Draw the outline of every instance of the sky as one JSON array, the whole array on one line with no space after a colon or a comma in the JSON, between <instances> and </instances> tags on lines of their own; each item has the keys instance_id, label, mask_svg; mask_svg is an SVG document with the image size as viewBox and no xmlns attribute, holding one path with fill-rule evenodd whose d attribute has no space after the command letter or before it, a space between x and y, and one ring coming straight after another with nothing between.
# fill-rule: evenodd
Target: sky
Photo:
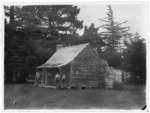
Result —
<instances>
[{"instance_id":1,"label":"sky","mask_svg":"<svg viewBox=\"0 0 150 113\"><path fill-rule=\"evenodd\" d=\"M92 3L84 4L77 5L80 10L80 14L79 12L78 19L80 20L84 20L83 25L90 26L92 22L93 23L94 23L96 27L100 27L98 26L105 24L105 22L100 21L99 18L103 18L107 17L106 12L107 14L108 9L107 5L111 5L114 15L114 19L116 22L120 22L129 21L125 24L123 25L128 26L130 26L130 30L129 32L133 33L138 32L142 37L143 38L147 38L148 36L148 2L106 2L100 2L94 3L90 2ZM78 32L81 36L83 32L83 28L82 30L78 30ZM101 29L100 29L99 32L103 30Z\"/></svg>"},{"instance_id":2,"label":"sky","mask_svg":"<svg viewBox=\"0 0 150 113\"><path fill-rule=\"evenodd\" d=\"M114 15L114 21L122 23L120 22L129 21L125 24L123 25L128 26L130 26L130 31L128 32L133 33L138 32L142 37L143 38L148 38L149 34L148 29L149 25L148 21L149 23L149 12L148 5L149 5L148 1L138 1L138 0L136 1L98 1L90 1L86 2L68 3L70 4L77 5L79 9L80 7L80 12L77 17L78 17L79 20L83 20L83 25L90 26L92 22L93 23L94 23L96 27L98 27L106 23L101 21L100 22L99 18L103 18L107 17L106 13L108 12L108 8L107 5L111 5ZM83 34L84 29L81 29L76 31L81 35ZM103 28L99 29L99 32L103 30L101 29ZM55 3L50 3L53 4L57 4ZM61 2L57 3L60 4L60 3ZM18 4L21 5L21 3ZM64 5L66 4L64 3L63 3ZM44 2L43 3L44 5Z\"/></svg>"}]
</instances>

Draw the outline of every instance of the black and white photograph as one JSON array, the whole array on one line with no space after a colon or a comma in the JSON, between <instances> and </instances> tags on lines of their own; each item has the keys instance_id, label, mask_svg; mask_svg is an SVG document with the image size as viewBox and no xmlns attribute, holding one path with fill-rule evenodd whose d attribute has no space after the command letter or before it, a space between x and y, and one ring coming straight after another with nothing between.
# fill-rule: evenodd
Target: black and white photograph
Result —
<instances>
[{"instance_id":1,"label":"black and white photograph","mask_svg":"<svg viewBox=\"0 0 150 113\"><path fill-rule=\"evenodd\" d=\"M148 29L149 6L148 1L122 1L108 2L104 1L98 2L92 2L64 3L32 3L27 4L2 3L3 15L1 18L3 21L4 61L3 77L4 95L4 111L15 110L89 110L94 109L103 110L136 110L149 112L147 101L147 59L146 60L147 50Z\"/></svg>"}]
</instances>

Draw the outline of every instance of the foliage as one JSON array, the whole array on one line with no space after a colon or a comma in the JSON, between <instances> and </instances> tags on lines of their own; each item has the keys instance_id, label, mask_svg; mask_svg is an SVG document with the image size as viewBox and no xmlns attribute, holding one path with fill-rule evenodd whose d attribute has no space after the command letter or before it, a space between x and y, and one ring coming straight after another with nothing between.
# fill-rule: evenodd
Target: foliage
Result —
<instances>
[{"instance_id":1,"label":"foliage","mask_svg":"<svg viewBox=\"0 0 150 113\"><path fill-rule=\"evenodd\" d=\"M140 37L138 33L136 33L134 38L131 43L131 44L128 45L127 49L124 54L124 61L122 65L123 65L123 68L132 73L132 82L135 83L146 83L146 46L145 41L141 38Z\"/></svg>"},{"instance_id":2,"label":"foliage","mask_svg":"<svg viewBox=\"0 0 150 113\"><path fill-rule=\"evenodd\" d=\"M121 68L121 65L123 60L122 55L123 47L127 46L124 43L126 42L127 44L127 37L128 39L130 35L131 34L127 32L130 30L130 27L125 27L124 24L128 21L120 22L122 23L116 22L115 23L114 15L113 11L110 5L108 5L108 8L107 17L106 17L102 19L98 19L101 21L107 23L99 27L103 29L103 32L100 32L100 35L103 42L104 43L102 49L100 50L102 50L100 54L101 57L107 61L109 65L117 68Z\"/></svg>"},{"instance_id":3,"label":"foliage","mask_svg":"<svg viewBox=\"0 0 150 113\"><path fill-rule=\"evenodd\" d=\"M82 28L82 21L77 20L77 16L81 10L76 7L78 6L66 5L53 5L51 6L13 6L7 7L9 6L4 6L5 16L5 70L5 77L10 82L14 80L14 81L23 82L27 76L27 75L31 73L35 73L36 67L37 66L42 64L43 63L55 52L57 43L61 43L63 39L62 40L64 34L69 35L73 35L76 30Z\"/></svg>"},{"instance_id":4,"label":"foliage","mask_svg":"<svg viewBox=\"0 0 150 113\"><path fill-rule=\"evenodd\" d=\"M118 68L122 68L127 71L131 72L132 76L132 82L135 83L145 83L146 81L146 46L144 40L140 37L138 33L137 33L134 35L128 32L130 29L129 25L128 27L121 26L127 22L127 21L120 23L114 21L114 18L113 11L110 5L108 5L108 10L107 17L103 19L99 19L102 21L107 23L99 27L101 27L107 31L105 31L100 33L100 35L104 43L106 44L102 50L101 55L101 57L107 61L109 65Z\"/></svg>"},{"instance_id":5,"label":"foliage","mask_svg":"<svg viewBox=\"0 0 150 113\"><path fill-rule=\"evenodd\" d=\"M113 67L117 68L121 68L120 65L121 67L122 61L123 60L121 54L117 52L116 52L113 50L107 50L102 52L101 53L101 58L102 58L107 61L108 64Z\"/></svg>"},{"instance_id":6,"label":"foliage","mask_svg":"<svg viewBox=\"0 0 150 113\"><path fill-rule=\"evenodd\" d=\"M99 28L96 28L93 22L89 27L85 26L84 29L84 33L82 37L83 40L85 40L90 43L95 50L96 52L100 53L101 51L101 46L102 48L105 44L100 36L98 32Z\"/></svg>"},{"instance_id":7,"label":"foliage","mask_svg":"<svg viewBox=\"0 0 150 113\"><path fill-rule=\"evenodd\" d=\"M35 73L36 66L43 64L56 50L56 45L61 43L67 46L85 43L90 43L94 49L99 55L102 58L107 61L109 65L118 68L122 68L132 73L132 77L133 81L139 82L144 84L146 80L146 49L145 40L141 39L138 33L133 35L127 31L131 30L129 26L125 27L124 24L128 21L120 22L115 22L113 11L110 5L108 5L108 10L107 17L100 20L106 23L99 27L95 27L93 22L89 27L85 26L83 35L79 36L76 32L77 29L81 29L83 26L83 21L79 21L77 16L81 10L76 6L68 5L57 5L45 6L39 5L37 6L4 6L5 16L5 74L5 78L9 81L15 81L22 82L26 80L27 75L31 75ZM100 28L107 31L98 33Z\"/></svg>"},{"instance_id":8,"label":"foliage","mask_svg":"<svg viewBox=\"0 0 150 113\"><path fill-rule=\"evenodd\" d=\"M105 44L99 34L98 31L99 28L96 28L93 22L89 27L85 26L84 29L83 35L81 36L77 35L79 34L74 33L74 35L70 34L69 35L65 35L62 41L63 44L67 46L68 45L74 45L86 43L90 43L96 52L99 53L101 52L101 46L102 48Z\"/></svg>"},{"instance_id":9,"label":"foliage","mask_svg":"<svg viewBox=\"0 0 150 113\"><path fill-rule=\"evenodd\" d=\"M107 17L106 17L102 19L98 19L104 22L105 22L107 23L101 26L99 26L106 30L106 31L100 33L100 34L103 38L103 39L107 45L108 47L106 48L110 48L113 49L118 50L119 47L121 43L120 41L122 40L120 39L125 37L126 39L128 35L129 35L131 34L127 32L130 30L130 27L126 27L122 26L120 26L124 24L128 21L121 22L123 23L115 22L114 19L113 11L110 5L108 5L108 10Z\"/></svg>"}]
</instances>

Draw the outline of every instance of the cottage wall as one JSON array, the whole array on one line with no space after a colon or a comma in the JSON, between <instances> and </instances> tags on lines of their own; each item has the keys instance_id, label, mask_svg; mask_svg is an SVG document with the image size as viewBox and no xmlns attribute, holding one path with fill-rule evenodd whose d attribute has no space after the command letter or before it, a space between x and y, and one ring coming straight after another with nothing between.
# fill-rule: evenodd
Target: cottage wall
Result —
<instances>
[{"instance_id":1,"label":"cottage wall","mask_svg":"<svg viewBox=\"0 0 150 113\"><path fill-rule=\"evenodd\" d=\"M68 87L69 87L70 81L70 64L67 65L62 67L61 70L61 74L65 74L66 78L64 82L65 83L62 83L63 86Z\"/></svg>"},{"instance_id":2,"label":"cottage wall","mask_svg":"<svg viewBox=\"0 0 150 113\"><path fill-rule=\"evenodd\" d=\"M89 45L87 47L82 50L79 54L73 61L71 64L70 85L72 86L89 87L99 87L100 77L101 76L99 70L99 58Z\"/></svg>"}]
</instances>

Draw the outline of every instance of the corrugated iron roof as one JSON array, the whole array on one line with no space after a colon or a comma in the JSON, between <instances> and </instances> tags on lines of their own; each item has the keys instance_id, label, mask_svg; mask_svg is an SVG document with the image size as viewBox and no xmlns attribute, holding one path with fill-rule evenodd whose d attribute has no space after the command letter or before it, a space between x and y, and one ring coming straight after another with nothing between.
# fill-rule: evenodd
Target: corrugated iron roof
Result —
<instances>
[{"instance_id":1,"label":"corrugated iron roof","mask_svg":"<svg viewBox=\"0 0 150 113\"><path fill-rule=\"evenodd\" d=\"M83 44L72 46L61 48L55 52L53 56L44 64L36 68L51 67L49 68L56 67L60 67L64 65L68 64L72 61L73 61L74 58L88 45L90 44L88 43L84 44Z\"/></svg>"}]
</instances>

